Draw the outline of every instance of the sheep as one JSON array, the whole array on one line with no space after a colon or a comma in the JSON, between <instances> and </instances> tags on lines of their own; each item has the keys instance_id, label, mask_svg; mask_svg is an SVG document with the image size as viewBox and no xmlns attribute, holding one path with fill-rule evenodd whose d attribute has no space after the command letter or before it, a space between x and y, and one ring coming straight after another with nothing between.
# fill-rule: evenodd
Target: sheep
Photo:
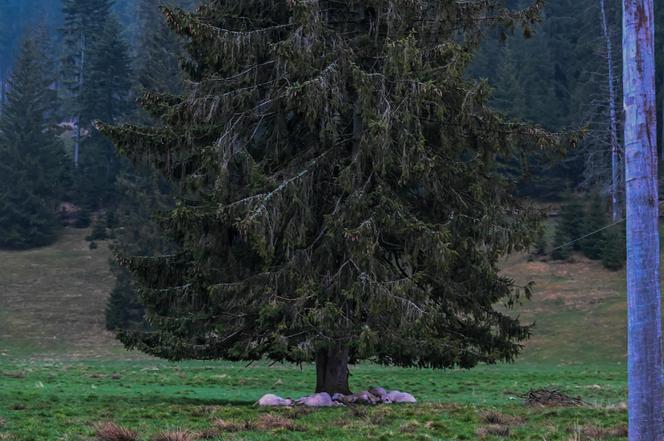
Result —
<instances>
[{"instance_id":1,"label":"sheep","mask_svg":"<svg viewBox=\"0 0 664 441\"><path fill-rule=\"evenodd\" d=\"M285 399L275 395L271 394L266 394L257 401L255 405L262 406L293 406L293 400L289 398Z\"/></svg>"},{"instance_id":2,"label":"sheep","mask_svg":"<svg viewBox=\"0 0 664 441\"><path fill-rule=\"evenodd\" d=\"M332 400L332 397L326 392L321 392L310 396L306 396L299 399L294 402L298 405L301 405L309 407L329 407L339 405L342 403L338 403Z\"/></svg>"}]
</instances>

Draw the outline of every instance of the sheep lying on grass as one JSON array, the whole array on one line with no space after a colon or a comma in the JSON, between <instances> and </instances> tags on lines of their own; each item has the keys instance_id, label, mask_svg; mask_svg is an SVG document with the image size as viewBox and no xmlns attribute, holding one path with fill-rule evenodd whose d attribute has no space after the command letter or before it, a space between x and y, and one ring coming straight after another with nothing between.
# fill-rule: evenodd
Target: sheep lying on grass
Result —
<instances>
[{"instance_id":1,"label":"sheep lying on grass","mask_svg":"<svg viewBox=\"0 0 664 441\"><path fill-rule=\"evenodd\" d=\"M367 405L385 404L416 403L417 401L414 396L408 393L395 390L388 391L380 387L376 387L369 390L347 395L336 393L331 396L327 392L318 393L295 400L288 398L284 398L271 394L266 394L257 401L256 405L269 407L274 406L288 406L297 405L309 407L327 407L360 404Z\"/></svg>"}]
</instances>

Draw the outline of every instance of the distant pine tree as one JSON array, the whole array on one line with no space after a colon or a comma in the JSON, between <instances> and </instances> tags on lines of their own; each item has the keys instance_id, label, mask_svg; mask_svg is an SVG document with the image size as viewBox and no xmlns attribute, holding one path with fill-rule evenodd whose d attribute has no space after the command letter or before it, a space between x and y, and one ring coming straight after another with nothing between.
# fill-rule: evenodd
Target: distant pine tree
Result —
<instances>
[{"instance_id":1,"label":"distant pine tree","mask_svg":"<svg viewBox=\"0 0 664 441\"><path fill-rule=\"evenodd\" d=\"M131 94L131 61L129 55L129 49L122 37L122 30L116 19L112 16L107 19L102 33L88 52L89 59L86 65L86 80L78 100L81 111L80 123L89 130L90 134L81 140L81 148L85 154L81 156L80 165L75 171L74 179L76 191L76 200L81 204L93 209L109 205L117 196L115 185L116 178L122 167L122 163L110 141L98 133L92 126L93 120L116 121L129 119L132 113Z\"/></svg>"},{"instance_id":2,"label":"distant pine tree","mask_svg":"<svg viewBox=\"0 0 664 441\"><path fill-rule=\"evenodd\" d=\"M139 0L139 20L141 30L137 55L137 73L136 77L137 87L140 91L166 92L175 94L181 92L183 85L183 74L180 68L179 58L183 53L183 41L170 31L159 8L162 2L158 0ZM187 6L192 2L184 0L173 2L182 8Z\"/></svg>"},{"instance_id":3,"label":"distant pine tree","mask_svg":"<svg viewBox=\"0 0 664 441\"><path fill-rule=\"evenodd\" d=\"M568 259L571 255L572 251L572 246L568 244L571 240L571 238L567 232L567 229L564 223L560 219L556 225L553 242L553 249L551 253L551 258L555 260L564 260Z\"/></svg>"},{"instance_id":4,"label":"distant pine tree","mask_svg":"<svg viewBox=\"0 0 664 441\"><path fill-rule=\"evenodd\" d=\"M564 235L569 241L577 239L584 235L586 231L584 226L585 212L584 203L578 195L569 193L565 195L560 211L559 227ZM572 245L572 250L581 250L581 244L579 240Z\"/></svg>"},{"instance_id":5,"label":"distant pine tree","mask_svg":"<svg viewBox=\"0 0 664 441\"><path fill-rule=\"evenodd\" d=\"M547 254L548 244L546 234L546 230L542 227L537 234L534 246L535 250L535 254L538 256L543 256Z\"/></svg>"},{"instance_id":6,"label":"distant pine tree","mask_svg":"<svg viewBox=\"0 0 664 441\"><path fill-rule=\"evenodd\" d=\"M116 17L111 15L105 22L101 32L89 50L89 57L85 68L86 82L79 99L81 110L81 123L87 127L93 120L116 121L130 119L133 108L130 97L132 83L131 60L129 54L129 48L122 36L122 28Z\"/></svg>"},{"instance_id":7,"label":"distant pine tree","mask_svg":"<svg viewBox=\"0 0 664 441\"><path fill-rule=\"evenodd\" d=\"M609 222L605 201L599 193L595 192L591 197L590 203L583 222L584 235L594 233L580 241L580 247L582 252L590 259L597 260L602 258L605 245L606 235L604 231L598 231L605 227Z\"/></svg>"},{"instance_id":8,"label":"distant pine tree","mask_svg":"<svg viewBox=\"0 0 664 441\"><path fill-rule=\"evenodd\" d=\"M138 330L147 329L148 327L144 317L144 307L140 302L136 294L136 287L132 280L129 272L125 270L120 270L116 263L112 263L112 270L116 278L115 286L110 294L105 313L106 328L111 331L126 330Z\"/></svg>"},{"instance_id":9,"label":"distant pine tree","mask_svg":"<svg viewBox=\"0 0 664 441\"><path fill-rule=\"evenodd\" d=\"M501 50L501 55L499 64L497 69L495 85L496 91L491 102L496 108L510 117L516 118L525 113L526 103L526 95L523 87L523 83L519 76L519 71L514 63L514 58L511 46L506 43Z\"/></svg>"},{"instance_id":10,"label":"distant pine tree","mask_svg":"<svg viewBox=\"0 0 664 441\"><path fill-rule=\"evenodd\" d=\"M52 119L57 109L56 95L51 87L55 79L51 75L53 69L45 43L27 37L23 42L14 72L9 82L10 86L5 107L0 118L0 221L0 247L18 249L45 245L56 239L59 225L56 213L61 194L59 181L64 157L63 145L52 129Z\"/></svg>"},{"instance_id":11,"label":"distant pine tree","mask_svg":"<svg viewBox=\"0 0 664 441\"><path fill-rule=\"evenodd\" d=\"M602 263L604 267L610 270L615 271L619 270L623 268L626 260L625 234L624 227L615 226L607 230L606 237L602 251Z\"/></svg>"}]
</instances>

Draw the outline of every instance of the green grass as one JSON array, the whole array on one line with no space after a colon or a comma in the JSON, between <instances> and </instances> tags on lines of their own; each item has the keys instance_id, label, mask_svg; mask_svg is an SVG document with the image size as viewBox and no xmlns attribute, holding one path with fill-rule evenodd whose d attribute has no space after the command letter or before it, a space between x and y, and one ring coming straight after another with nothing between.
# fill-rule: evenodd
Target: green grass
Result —
<instances>
[{"instance_id":1,"label":"green grass","mask_svg":"<svg viewBox=\"0 0 664 441\"><path fill-rule=\"evenodd\" d=\"M477 440L482 430L490 425L482 420L484 412L495 411L505 416L512 440L570 440L576 426L613 428L626 424L626 414L621 404L625 399L625 372L623 366L611 365L579 367L503 366L487 366L468 371L440 371L385 368L367 364L353 368L352 383L356 389L377 384L413 392L420 400L421 404L327 409L308 412L299 408L268 410L253 406L255 399L268 392L294 397L309 393L314 380L312 366L260 365L247 368L241 364L189 362L176 364L157 361L72 362L28 362L4 361L1 365L0 416L6 421L0 439L27 440L84 440L93 436L95 422L112 421L138 431L142 440L150 440L157 432L179 428L202 430L211 427L215 418L230 421L258 421L262 414L270 413L290 418L298 430L257 428L213 438L235 440L386 440L390 439L437 440ZM514 395L542 387L558 388L574 396L579 395L592 405L580 408L528 408ZM493 435L485 439L502 439Z\"/></svg>"},{"instance_id":2,"label":"green grass","mask_svg":"<svg viewBox=\"0 0 664 441\"><path fill-rule=\"evenodd\" d=\"M89 250L84 238L88 231L66 229L62 240L50 247L24 252L0 252L0 440L93 440L95 423L112 421L136 430L147 441L160 431L177 429L204 430L216 419L255 423L267 413L288 418L298 431L252 425L250 430L221 434L222 440L445 440L506 439L486 434L490 424L482 418L487 411L499 412L512 440L554 440L613 439L610 432L601 433L601 428L617 432L626 421L625 347L625 273L605 271L599 263L579 258L577 263L541 262L515 257L504 263L504 272L521 284L533 279L536 283L535 297L518 311L524 320L537 323L517 365L482 367L469 371L439 371L383 368L368 364L353 367L351 382L356 391L376 384L413 393L421 402L414 406L327 409L310 412L297 409L264 410L251 405L264 393L298 397L310 392L314 383L312 366L260 365L247 368L242 364L199 362L172 364L125 352L104 328L104 305L113 280L108 268L109 251L103 242L98 250ZM557 388L592 403L583 408L527 408L515 394L542 387Z\"/></svg>"}]
</instances>

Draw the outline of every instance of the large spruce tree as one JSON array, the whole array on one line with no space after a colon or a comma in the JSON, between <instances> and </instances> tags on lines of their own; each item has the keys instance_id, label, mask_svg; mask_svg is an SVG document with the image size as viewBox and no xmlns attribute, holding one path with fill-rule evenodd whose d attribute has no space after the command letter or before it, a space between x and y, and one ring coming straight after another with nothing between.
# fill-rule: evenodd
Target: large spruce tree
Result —
<instances>
[{"instance_id":1,"label":"large spruce tree","mask_svg":"<svg viewBox=\"0 0 664 441\"><path fill-rule=\"evenodd\" d=\"M467 79L464 74L486 24L527 26L537 19L540 4L512 13L493 0L479 2L387 0L330 1L326 0L213 0L192 14L176 9L165 10L172 29L190 39L187 71L192 83L184 96L151 93L142 98L143 106L163 122L159 127L101 126L132 161L147 160L181 186L184 195L165 223L179 251L158 257L124 256L122 260L137 278L153 332L131 332L120 335L126 345L160 357L244 360L268 359L316 363L317 391L348 392L348 364L362 358L393 365L443 368L514 359L531 329L494 305L514 306L525 292L498 271L497 262L508 253L531 244L540 217L513 197L511 184L497 171L497 156L520 155L530 148L544 148L559 141L542 130L510 121L487 108L488 84Z\"/></svg>"},{"instance_id":2,"label":"large spruce tree","mask_svg":"<svg viewBox=\"0 0 664 441\"><path fill-rule=\"evenodd\" d=\"M116 186L118 197L113 209L120 227L114 231L113 247L117 253L136 255L154 255L170 250L170 244L165 238L155 217L155 212L167 210L173 207L172 186L152 168L141 165L123 170L118 177ZM136 69L135 88L142 91L148 90L161 93L179 94L183 89L183 76L179 66L179 56L183 55L183 42L169 31L164 17L159 8L160 0L142 0L137 4L140 32L136 60ZM107 329L145 329L144 310L129 271L112 260L112 270L116 277L116 283L110 294L106 311ZM160 123L141 112L137 118L147 124ZM184 7L189 6L190 0L181 0L176 3Z\"/></svg>"},{"instance_id":3,"label":"large spruce tree","mask_svg":"<svg viewBox=\"0 0 664 441\"><path fill-rule=\"evenodd\" d=\"M64 155L63 145L52 129L53 118L57 109L56 95L52 87L55 80L52 76L53 66L43 43L29 38L23 42L13 74L10 79L6 105L0 118L0 211L0 248L20 249L45 245L56 239L58 227L57 210L60 194L60 180Z\"/></svg>"}]
</instances>

